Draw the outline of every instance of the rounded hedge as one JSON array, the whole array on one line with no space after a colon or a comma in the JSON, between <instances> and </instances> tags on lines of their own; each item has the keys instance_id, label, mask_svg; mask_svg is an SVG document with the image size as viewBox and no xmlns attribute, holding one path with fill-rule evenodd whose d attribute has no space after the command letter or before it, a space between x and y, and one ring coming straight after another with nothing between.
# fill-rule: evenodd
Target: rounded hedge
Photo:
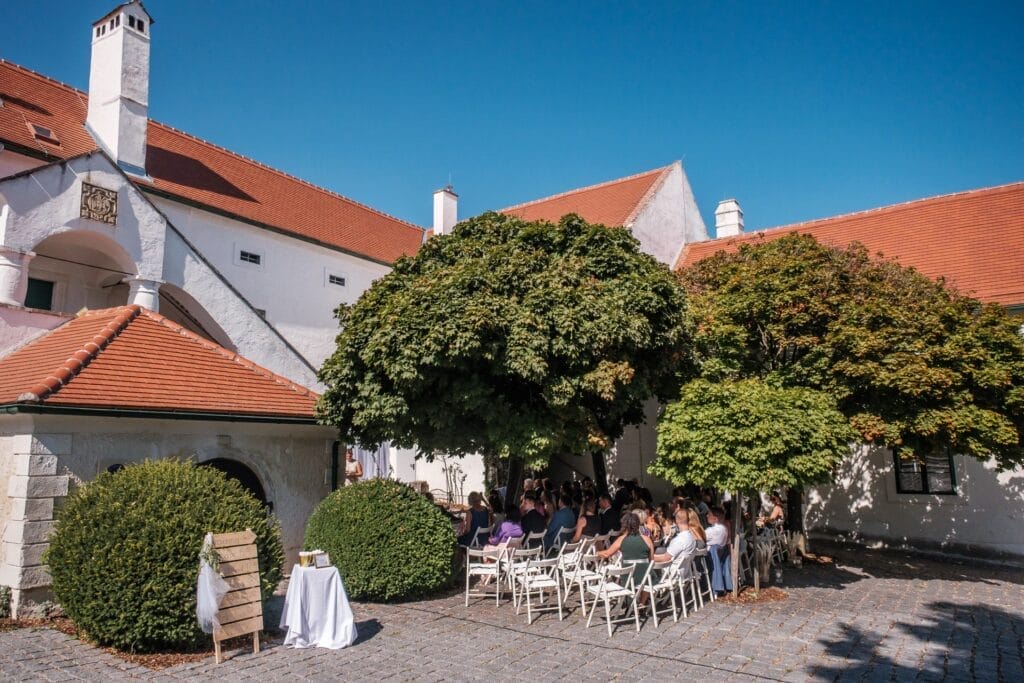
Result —
<instances>
[{"instance_id":1,"label":"rounded hedge","mask_svg":"<svg viewBox=\"0 0 1024 683\"><path fill-rule=\"evenodd\" d=\"M320 503L308 522L304 545L307 550L320 549L329 553L333 564L338 567L350 596L363 599L386 601L421 597L447 585L451 582L456 541L451 521L440 508L405 484L389 480L375 479L360 482L338 489Z\"/></svg>"},{"instance_id":2,"label":"rounded hedge","mask_svg":"<svg viewBox=\"0 0 1024 683\"><path fill-rule=\"evenodd\" d=\"M199 554L205 534L240 531L250 527L256 534L264 600L273 592L280 578L283 554L278 522L242 486L215 469L169 460L130 465L113 474L107 473L73 491L60 509L45 560L49 564L54 595L68 615L89 639L124 650L142 652L195 647L208 638L198 627L195 614Z\"/></svg>"}]
</instances>

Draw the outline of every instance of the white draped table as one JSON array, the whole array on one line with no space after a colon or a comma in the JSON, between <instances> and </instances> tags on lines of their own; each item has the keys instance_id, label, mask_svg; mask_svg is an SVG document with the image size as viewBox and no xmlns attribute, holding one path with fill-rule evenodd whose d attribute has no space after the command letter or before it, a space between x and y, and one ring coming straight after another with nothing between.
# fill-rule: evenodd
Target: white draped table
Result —
<instances>
[{"instance_id":1,"label":"white draped table","mask_svg":"<svg viewBox=\"0 0 1024 683\"><path fill-rule=\"evenodd\" d=\"M292 571L280 623L280 628L286 632L285 645L298 648L315 647L338 649L351 645L358 635L354 619L341 578L336 567L317 568L295 565Z\"/></svg>"}]
</instances>

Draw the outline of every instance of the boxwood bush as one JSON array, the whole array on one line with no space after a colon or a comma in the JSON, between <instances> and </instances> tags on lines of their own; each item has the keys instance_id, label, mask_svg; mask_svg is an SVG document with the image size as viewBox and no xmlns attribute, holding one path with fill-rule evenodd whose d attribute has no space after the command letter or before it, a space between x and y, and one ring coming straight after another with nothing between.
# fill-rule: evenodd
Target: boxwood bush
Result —
<instances>
[{"instance_id":1,"label":"boxwood bush","mask_svg":"<svg viewBox=\"0 0 1024 683\"><path fill-rule=\"evenodd\" d=\"M320 549L327 551L342 575L347 591L352 597L377 601L387 601L421 597L447 585L451 582L456 539L450 520L436 505L404 484L388 480L375 479L356 483L333 492L318 505L307 525L304 545L307 550Z\"/></svg>"},{"instance_id":2,"label":"boxwood bush","mask_svg":"<svg viewBox=\"0 0 1024 683\"><path fill-rule=\"evenodd\" d=\"M215 469L169 460L130 465L113 474L107 473L73 491L60 509L45 559L50 567L53 592L64 610L89 639L127 651L142 652L189 649L209 638L198 627L195 614L198 555L205 534L240 531L250 527L256 534L264 600L272 593L280 578L283 554L278 523L266 513L262 505L236 482Z\"/></svg>"}]
</instances>

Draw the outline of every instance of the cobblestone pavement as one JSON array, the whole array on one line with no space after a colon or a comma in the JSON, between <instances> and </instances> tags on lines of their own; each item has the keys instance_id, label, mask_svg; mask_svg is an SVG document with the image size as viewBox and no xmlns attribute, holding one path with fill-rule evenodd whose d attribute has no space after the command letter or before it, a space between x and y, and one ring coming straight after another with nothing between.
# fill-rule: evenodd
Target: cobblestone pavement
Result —
<instances>
[{"instance_id":1,"label":"cobblestone pavement","mask_svg":"<svg viewBox=\"0 0 1024 683\"><path fill-rule=\"evenodd\" d=\"M286 649L275 639L258 655L239 653L219 667L211 659L158 672L131 665L51 629L24 629L0 634L0 680L218 679L222 681L304 679L329 680L550 680L554 677L576 680L622 680L699 678L703 680L935 680L1024 681L1024 569L928 559L902 553L817 545L819 552L836 553L837 565L787 568L784 579L789 600L755 606L709 605L677 623L645 623L640 634L623 626L609 639L603 625L586 630L576 609L562 622L549 613L529 627L507 602L499 607L484 599L463 608L461 593L403 605L354 604L360 637L355 646L341 651Z\"/></svg>"}]
</instances>

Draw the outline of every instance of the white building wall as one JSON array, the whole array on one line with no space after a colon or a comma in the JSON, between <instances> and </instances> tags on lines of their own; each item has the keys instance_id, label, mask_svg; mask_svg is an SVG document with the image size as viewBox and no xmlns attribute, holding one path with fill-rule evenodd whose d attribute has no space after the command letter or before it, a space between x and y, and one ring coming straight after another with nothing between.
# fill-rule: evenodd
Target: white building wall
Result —
<instances>
[{"instance_id":1,"label":"white building wall","mask_svg":"<svg viewBox=\"0 0 1024 683\"><path fill-rule=\"evenodd\" d=\"M390 267L384 265L159 197L152 197L153 201L167 216L173 225L257 308L265 310L267 319L317 369L334 350L338 327L333 311L341 303L354 303L373 281L390 271ZM239 250L260 254L262 263L258 266L238 260ZM345 286L340 286L329 281L330 274L345 278Z\"/></svg>"},{"instance_id":2,"label":"white building wall","mask_svg":"<svg viewBox=\"0 0 1024 683\"><path fill-rule=\"evenodd\" d=\"M48 331L57 327L70 319L70 316L54 313L0 304L0 359ZM0 488L0 496L5 489Z\"/></svg>"},{"instance_id":3,"label":"white building wall","mask_svg":"<svg viewBox=\"0 0 1024 683\"><path fill-rule=\"evenodd\" d=\"M641 243L641 249L670 267L674 265L685 244L707 240L708 234L688 180L681 164L676 162L660 187L641 210L629 227L632 233Z\"/></svg>"},{"instance_id":4,"label":"white building wall","mask_svg":"<svg viewBox=\"0 0 1024 683\"><path fill-rule=\"evenodd\" d=\"M1024 467L998 474L993 461L982 462L970 457L954 456L959 495L897 494L892 452L884 448L862 445L840 465L834 485L808 490L806 504L806 522L808 530L895 545L954 549L995 555L1008 554L1024 556Z\"/></svg>"},{"instance_id":5,"label":"white building wall","mask_svg":"<svg viewBox=\"0 0 1024 683\"><path fill-rule=\"evenodd\" d=\"M43 165L45 162L18 154L6 149L0 152L0 178L4 178L11 175Z\"/></svg>"}]
</instances>

